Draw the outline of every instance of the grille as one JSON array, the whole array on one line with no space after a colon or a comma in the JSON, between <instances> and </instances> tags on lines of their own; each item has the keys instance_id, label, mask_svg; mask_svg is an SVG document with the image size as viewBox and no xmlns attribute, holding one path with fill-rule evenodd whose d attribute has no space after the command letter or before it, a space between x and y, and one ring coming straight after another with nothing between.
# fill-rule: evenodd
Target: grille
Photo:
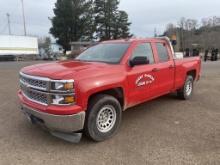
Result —
<instances>
[{"instance_id":1,"label":"grille","mask_svg":"<svg viewBox=\"0 0 220 165\"><path fill-rule=\"evenodd\" d=\"M39 104L46 105L56 104L57 103L53 103L53 99L55 95L59 95L62 96L66 95L70 95L74 94L73 91L67 91L55 90L51 90L51 86L52 87L54 82L58 82L65 83L66 81L75 82L72 80L52 80L48 78L33 76L25 74L21 72L20 73L20 86L23 96L24 96L31 101L35 102ZM61 105L63 104L58 104L56 105Z\"/></svg>"},{"instance_id":2,"label":"grille","mask_svg":"<svg viewBox=\"0 0 220 165\"><path fill-rule=\"evenodd\" d=\"M48 105L48 103L47 94L42 92L38 92L33 90L25 89L26 88L21 86L21 89L23 93L27 98L39 103L43 104Z\"/></svg>"},{"instance_id":3,"label":"grille","mask_svg":"<svg viewBox=\"0 0 220 165\"><path fill-rule=\"evenodd\" d=\"M22 92L24 96L32 101L45 105L48 105L48 96L46 92L47 92L47 88L49 81L47 78L43 78L39 77L31 76L21 73L20 74L20 84Z\"/></svg>"},{"instance_id":4,"label":"grille","mask_svg":"<svg viewBox=\"0 0 220 165\"><path fill-rule=\"evenodd\" d=\"M22 83L26 85L28 85L34 88L42 90L46 90L47 88L47 81L37 79L30 77L32 76L26 76L28 75L21 74L20 77L21 84Z\"/></svg>"}]
</instances>

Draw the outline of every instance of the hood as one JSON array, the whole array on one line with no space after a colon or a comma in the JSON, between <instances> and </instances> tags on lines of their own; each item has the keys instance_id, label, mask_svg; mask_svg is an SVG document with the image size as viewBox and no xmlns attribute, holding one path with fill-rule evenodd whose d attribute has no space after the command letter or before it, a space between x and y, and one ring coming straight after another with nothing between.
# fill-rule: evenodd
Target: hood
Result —
<instances>
[{"instance_id":1,"label":"hood","mask_svg":"<svg viewBox=\"0 0 220 165\"><path fill-rule=\"evenodd\" d=\"M87 62L71 61L63 61L61 62L57 62L41 64L34 65L23 68L21 71L22 72L26 74L35 76L46 77L53 79L72 79L72 78L80 75L81 77L84 76L88 76L92 74L90 73L97 73L97 71L103 71L104 68L110 68L111 65L103 63L91 63Z\"/></svg>"}]
</instances>

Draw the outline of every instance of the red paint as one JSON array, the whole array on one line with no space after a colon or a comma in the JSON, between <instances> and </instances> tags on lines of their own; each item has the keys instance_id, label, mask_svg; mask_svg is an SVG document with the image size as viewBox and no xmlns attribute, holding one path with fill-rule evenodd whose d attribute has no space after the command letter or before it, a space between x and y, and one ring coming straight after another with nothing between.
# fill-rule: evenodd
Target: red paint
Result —
<instances>
[{"instance_id":1,"label":"red paint","mask_svg":"<svg viewBox=\"0 0 220 165\"><path fill-rule=\"evenodd\" d=\"M21 71L26 74L37 76L47 77L53 79L71 79L75 80L76 100L76 105L63 107L64 106L43 106L32 102L23 97L20 91L18 94L21 102L37 110L52 114L63 115L75 114L81 111L86 111L89 97L94 94L106 90L119 87L123 89L124 95L125 109L131 107L140 103L145 102L176 90L183 86L186 76L188 71L195 70L196 72L196 80L198 80L200 76L200 72L201 62L200 57L193 57L180 60L174 60L169 45L165 41L158 39L136 39L127 41L123 40L113 41L107 41L108 43L115 42L113 43L129 42L131 43L129 48L122 58L120 64L112 64L85 62L79 62L71 60L46 64L35 65L23 68ZM138 66L131 68L128 63L134 49L138 44L144 42L151 43L154 55L155 64ZM159 61L155 43L160 42L165 43L171 59L167 62L161 63ZM135 82L142 74L149 74L154 77L154 81L146 85L138 87ZM157 72L153 71L155 68L159 70Z\"/></svg>"}]
</instances>

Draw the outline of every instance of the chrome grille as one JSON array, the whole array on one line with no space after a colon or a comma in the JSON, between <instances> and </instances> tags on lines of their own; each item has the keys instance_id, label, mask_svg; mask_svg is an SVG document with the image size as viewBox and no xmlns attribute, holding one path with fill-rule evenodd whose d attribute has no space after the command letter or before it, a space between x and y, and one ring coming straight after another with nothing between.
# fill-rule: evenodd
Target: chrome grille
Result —
<instances>
[{"instance_id":1,"label":"chrome grille","mask_svg":"<svg viewBox=\"0 0 220 165\"><path fill-rule=\"evenodd\" d=\"M31 76L21 73L20 74L20 82L24 85L29 86L33 88L45 91L47 90L49 81L48 80L47 78L43 78L39 77Z\"/></svg>"},{"instance_id":2,"label":"chrome grille","mask_svg":"<svg viewBox=\"0 0 220 165\"><path fill-rule=\"evenodd\" d=\"M21 87L23 94L29 99L39 103L42 104L48 105L48 97L46 93L40 92L33 90L26 89L23 87Z\"/></svg>"},{"instance_id":3,"label":"chrome grille","mask_svg":"<svg viewBox=\"0 0 220 165\"><path fill-rule=\"evenodd\" d=\"M54 80L47 78L35 76L28 75L21 72L20 73L20 85L21 91L23 95L24 96L31 101L35 102L39 104L45 105L49 105L53 104L55 105L57 104L52 102L55 97L56 96L58 95L63 96L68 95L72 95L74 94L74 90L72 91L65 91L53 90L53 86L52 86L54 82L68 82L66 81L75 82L72 80Z\"/></svg>"},{"instance_id":4,"label":"chrome grille","mask_svg":"<svg viewBox=\"0 0 220 165\"><path fill-rule=\"evenodd\" d=\"M23 95L28 99L35 102L40 104L47 105L49 104L48 94L46 93L48 89L49 79L40 77L27 75L23 73L20 73L20 85Z\"/></svg>"}]
</instances>

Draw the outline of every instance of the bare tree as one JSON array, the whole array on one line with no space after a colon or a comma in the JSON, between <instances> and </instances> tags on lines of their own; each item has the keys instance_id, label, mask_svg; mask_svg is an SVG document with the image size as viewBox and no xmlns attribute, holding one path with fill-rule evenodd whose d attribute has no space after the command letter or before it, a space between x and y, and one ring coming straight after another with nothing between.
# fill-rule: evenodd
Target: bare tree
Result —
<instances>
[{"instance_id":1,"label":"bare tree","mask_svg":"<svg viewBox=\"0 0 220 165\"><path fill-rule=\"evenodd\" d=\"M179 20L176 28L175 24L170 23L167 25L165 34L166 34L170 37L174 34L176 34L179 39L179 44L180 50L184 50L186 48L193 48L193 45L198 45L204 50L210 48L208 49L215 48L219 48L220 50L220 44L219 46L220 40L220 17L215 16L213 17L204 18L199 22L198 20L192 19L187 19L183 17Z\"/></svg>"}]
</instances>

